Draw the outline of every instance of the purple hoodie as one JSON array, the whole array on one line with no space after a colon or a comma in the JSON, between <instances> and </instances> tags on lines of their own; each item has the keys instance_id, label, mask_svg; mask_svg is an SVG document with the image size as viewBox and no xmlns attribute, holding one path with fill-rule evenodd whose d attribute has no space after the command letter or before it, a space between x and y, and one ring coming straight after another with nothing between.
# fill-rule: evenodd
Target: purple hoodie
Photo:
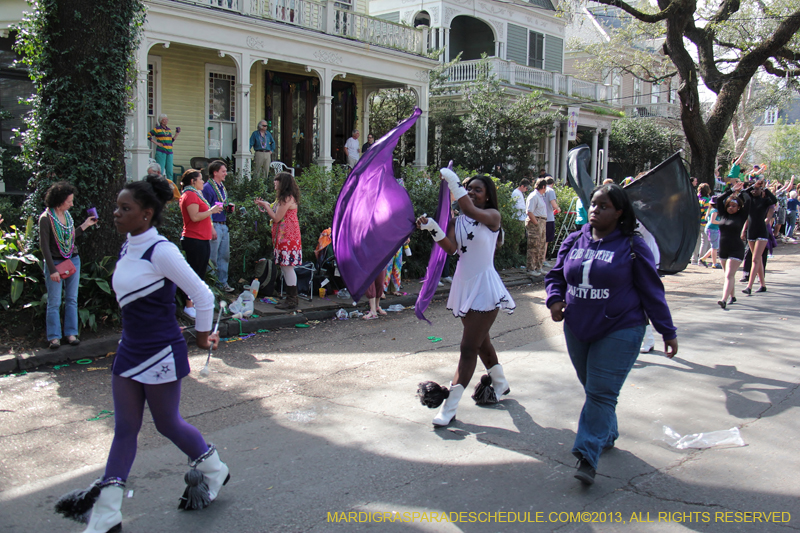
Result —
<instances>
[{"instance_id":1,"label":"purple hoodie","mask_svg":"<svg viewBox=\"0 0 800 533\"><path fill-rule=\"evenodd\" d=\"M560 248L555 266L545 277L548 309L553 303L565 301L564 319L574 335L582 342L592 342L600 339L615 331L646 324L648 316L657 331L668 341L678 337L665 298L665 291L654 264L652 253L643 239L637 235L632 238L624 235L617 229L605 238L597 241L592 240L590 224L586 224L582 229L569 235ZM637 257L631 259L631 247Z\"/></svg>"}]
</instances>

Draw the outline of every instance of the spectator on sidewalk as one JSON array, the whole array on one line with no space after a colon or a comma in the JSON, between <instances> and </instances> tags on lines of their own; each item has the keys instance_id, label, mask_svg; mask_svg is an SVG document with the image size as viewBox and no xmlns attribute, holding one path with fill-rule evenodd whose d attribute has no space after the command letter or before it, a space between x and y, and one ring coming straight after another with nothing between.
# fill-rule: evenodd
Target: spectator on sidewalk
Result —
<instances>
[{"instance_id":1,"label":"spectator on sidewalk","mask_svg":"<svg viewBox=\"0 0 800 533\"><path fill-rule=\"evenodd\" d=\"M220 289L229 293L235 291L228 283L228 270L230 258L230 236L227 219L228 208L233 205L229 202L227 191L224 184L228 171L227 167L224 162L218 160L210 163L208 167L208 180L204 185L202 193L209 205L222 204L223 209L211 216L212 222L211 254L210 259L214 267Z\"/></svg>"},{"instance_id":2,"label":"spectator on sidewalk","mask_svg":"<svg viewBox=\"0 0 800 533\"><path fill-rule=\"evenodd\" d=\"M534 190L527 198L527 219L526 223L527 245L526 267L528 275L535 279L543 275L542 269L544 262L547 247L546 236L546 230L547 210L545 197L546 191L546 178L538 178Z\"/></svg>"},{"instance_id":3,"label":"spectator on sidewalk","mask_svg":"<svg viewBox=\"0 0 800 533\"><path fill-rule=\"evenodd\" d=\"M554 189L554 178L548 175L545 179L547 185L545 195L546 206L547 210L546 229L546 235L545 260L543 266L549 268L553 265L546 260L547 249L551 243L555 240L555 215L561 212L558 205L556 193Z\"/></svg>"}]
</instances>

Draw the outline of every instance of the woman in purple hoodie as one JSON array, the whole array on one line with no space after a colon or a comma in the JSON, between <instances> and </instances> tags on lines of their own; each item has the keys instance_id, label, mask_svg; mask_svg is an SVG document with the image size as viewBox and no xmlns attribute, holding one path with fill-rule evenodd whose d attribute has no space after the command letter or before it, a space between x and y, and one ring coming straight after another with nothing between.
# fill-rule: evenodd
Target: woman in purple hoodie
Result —
<instances>
[{"instance_id":1,"label":"woman in purple hoodie","mask_svg":"<svg viewBox=\"0 0 800 533\"><path fill-rule=\"evenodd\" d=\"M631 203L623 189L613 183L594 189L589 210L589 222L579 231L571 234L561 245L555 267L546 276L547 305L555 322L563 321L568 352L586 395L572 452L578 459L577 479L588 485L593 484L600 453L613 447L619 435L615 410L620 390L638 355L648 318L664 339L666 355L671 358L677 353L678 345L676 332L665 298L665 293L654 263L653 255L642 237L635 233L636 220Z\"/></svg>"}]
</instances>

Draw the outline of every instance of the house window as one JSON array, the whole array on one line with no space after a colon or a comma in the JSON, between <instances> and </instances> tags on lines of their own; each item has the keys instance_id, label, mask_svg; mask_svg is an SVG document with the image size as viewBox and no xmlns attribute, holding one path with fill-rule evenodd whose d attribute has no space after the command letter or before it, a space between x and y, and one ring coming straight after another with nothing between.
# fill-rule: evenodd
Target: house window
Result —
<instances>
[{"instance_id":1,"label":"house window","mask_svg":"<svg viewBox=\"0 0 800 533\"><path fill-rule=\"evenodd\" d=\"M770 107L765 112L765 116L764 125L773 125L777 122L778 114L778 109L775 107Z\"/></svg>"},{"instance_id":2,"label":"house window","mask_svg":"<svg viewBox=\"0 0 800 533\"><path fill-rule=\"evenodd\" d=\"M235 121L235 88L236 78L235 74L226 74L215 72L209 72L209 120L227 121L231 122Z\"/></svg>"},{"instance_id":3,"label":"house window","mask_svg":"<svg viewBox=\"0 0 800 533\"><path fill-rule=\"evenodd\" d=\"M528 66L540 69L543 69L544 55L544 38L543 34L533 32L529 32Z\"/></svg>"},{"instance_id":4,"label":"house window","mask_svg":"<svg viewBox=\"0 0 800 533\"><path fill-rule=\"evenodd\" d=\"M660 99L661 87L658 83L651 84L651 88L650 103L655 104L659 103Z\"/></svg>"},{"instance_id":5,"label":"house window","mask_svg":"<svg viewBox=\"0 0 800 533\"><path fill-rule=\"evenodd\" d=\"M207 145L207 158L225 158L233 155L233 140L235 136L236 106L235 90L236 82L236 74L234 68L212 65L207 65L206 73L208 81L207 106L208 128L206 137Z\"/></svg>"},{"instance_id":6,"label":"house window","mask_svg":"<svg viewBox=\"0 0 800 533\"><path fill-rule=\"evenodd\" d=\"M640 104L642 95L642 82L639 78L634 78L633 83L633 104Z\"/></svg>"}]
</instances>

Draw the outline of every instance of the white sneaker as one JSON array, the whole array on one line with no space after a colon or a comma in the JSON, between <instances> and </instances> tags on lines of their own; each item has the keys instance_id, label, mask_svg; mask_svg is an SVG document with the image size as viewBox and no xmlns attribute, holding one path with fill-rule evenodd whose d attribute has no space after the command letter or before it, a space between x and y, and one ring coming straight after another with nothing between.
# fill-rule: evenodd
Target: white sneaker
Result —
<instances>
[{"instance_id":1,"label":"white sneaker","mask_svg":"<svg viewBox=\"0 0 800 533\"><path fill-rule=\"evenodd\" d=\"M184 309L184 313L188 316L192 318L196 318L196 311L194 307L185 307Z\"/></svg>"},{"instance_id":2,"label":"white sneaker","mask_svg":"<svg viewBox=\"0 0 800 533\"><path fill-rule=\"evenodd\" d=\"M449 283L451 283L453 282L453 278L451 276L447 276L447 277L442 278L442 281Z\"/></svg>"},{"instance_id":3,"label":"white sneaker","mask_svg":"<svg viewBox=\"0 0 800 533\"><path fill-rule=\"evenodd\" d=\"M542 271L537 269L537 270L528 271L528 275L532 277L539 277L543 275Z\"/></svg>"},{"instance_id":4,"label":"white sneaker","mask_svg":"<svg viewBox=\"0 0 800 533\"><path fill-rule=\"evenodd\" d=\"M438 282L438 287L443 287L444 285L445 284L441 281Z\"/></svg>"},{"instance_id":5,"label":"white sneaker","mask_svg":"<svg viewBox=\"0 0 800 533\"><path fill-rule=\"evenodd\" d=\"M553 264L548 261L543 261L543 266L548 268L552 268Z\"/></svg>"}]
</instances>

